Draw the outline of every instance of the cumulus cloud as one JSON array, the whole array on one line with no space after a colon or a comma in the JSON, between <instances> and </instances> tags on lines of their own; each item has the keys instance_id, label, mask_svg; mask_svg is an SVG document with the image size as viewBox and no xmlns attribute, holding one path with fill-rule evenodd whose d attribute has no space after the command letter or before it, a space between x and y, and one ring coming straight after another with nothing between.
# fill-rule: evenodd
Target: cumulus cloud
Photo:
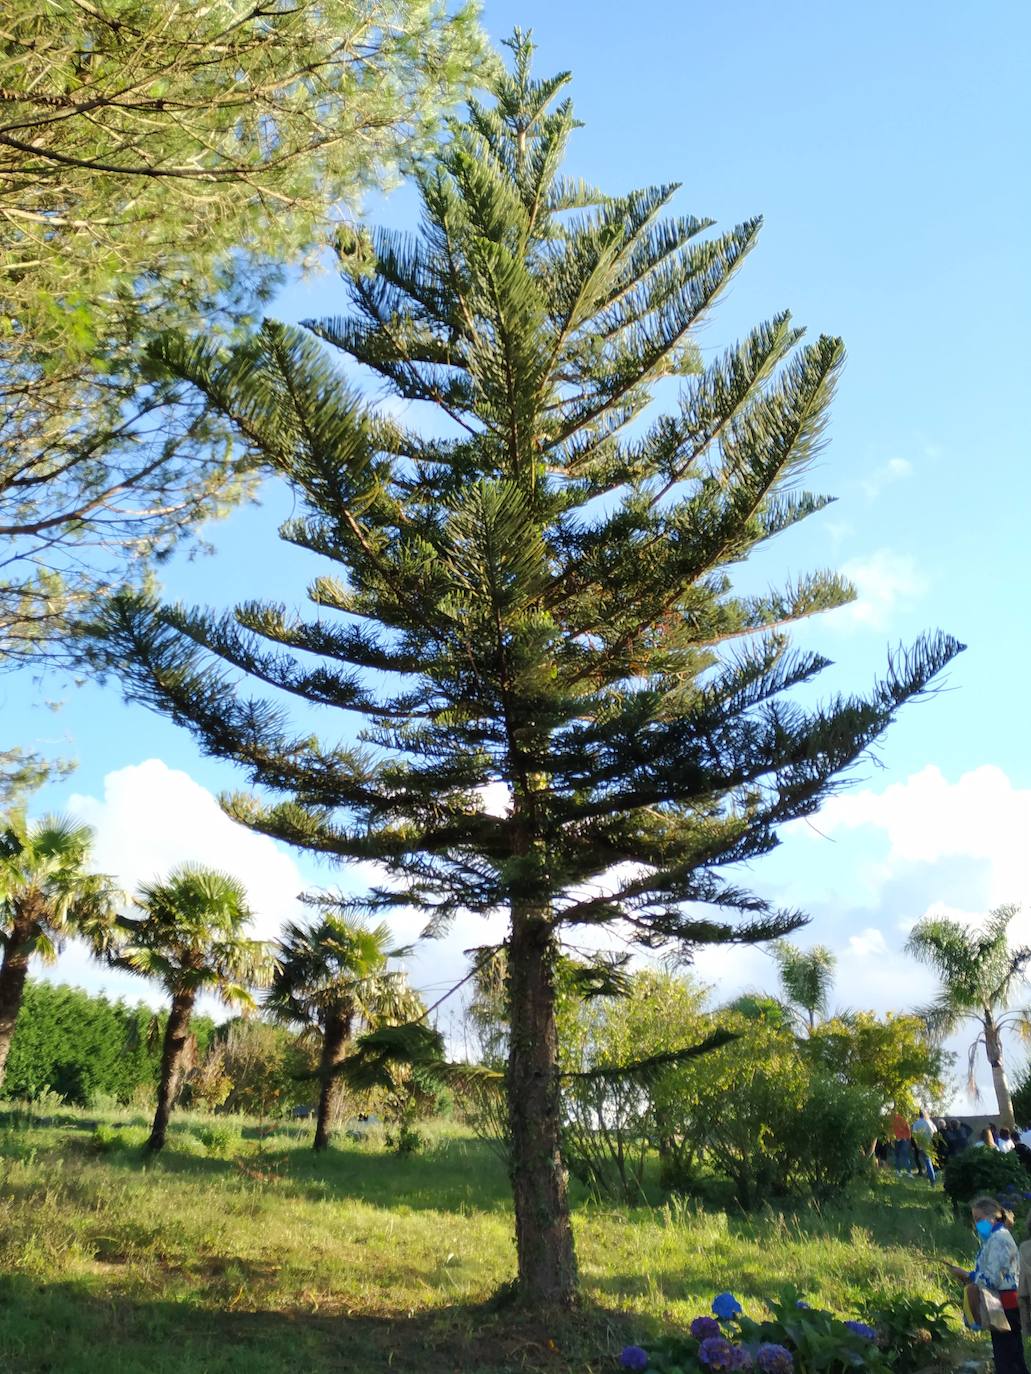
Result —
<instances>
[{"instance_id":1,"label":"cumulus cloud","mask_svg":"<svg viewBox=\"0 0 1031 1374\"><path fill-rule=\"evenodd\" d=\"M895 611L908 609L927 593L929 582L910 555L897 553L888 549L883 549L849 560L841 569L842 574L856 586L857 599L830 617L828 622L832 627L884 629L889 623Z\"/></svg>"},{"instance_id":2,"label":"cumulus cloud","mask_svg":"<svg viewBox=\"0 0 1031 1374\"><path fill-rule=\"evenodd\" d=\"M245 884L255 916L254 933L264 939L277 933L285 919L296 916L299 909L297 899L305 884L294 858L272 840L234 823L221 809L215 796L183 771L173 769L157 758L107 774L102 798L73 794L67 809L75 817L92 825L96 833L95 858L97 867L114 875L122 886L131 892L141 883L165 876L178 862L194 862L221 869L237 877Z\"/></svg>"},{"instance_id":3,"label":"cumulus cloud","mask_svg":"<svg viewBox=\"0 0 1031 1374\"><path fill-rule=\"evenodd\" d=\"M849 938L849 949L860 958L887 955L889 951L883 931L875 927L868 927Z\"/></svg>"},{"instance_id":4,"label":"cumulus cloud","mask_svg":"<svg viewBox=\"0 0 1031 1374\"><path fill-rule=\"evenodd\" d=\"M1016 788L1002 768L989 764L963 774L956 782L948 781L938 766L930 765L901 782L891 784L881 791L862 789L832 797L813 822L823 833L832 836L865 828L881 834L888 848L879 869L882 883L922 865L928 870L963 858L977 866L985 909L1004 902L1031 903L1031 789ZM929 871L928 908L937 903L956 911L954 889L950 880L934 885L934 871Z\"/></svg>"},{"instance_id":5,"label":"cumulus cloud","mask_svg":"<svg viewBox=\"0 0 1031 1374\"><path fill-rule=\"evenodd\" d=\"M285 919L295 918L302 909L297 899L306 884L293 857L273 841L237 825L223 813L214 795L183 771L173 769L157 758L107 774L102 797L74 793L65 808L70 815L93 826L96 836L94 859L96 868L113 876L120 887L131 894L141 883L165 876L178 862L190 861L225 870L244 881L254 914L253 933L262 939L276 935ZM69 945L48 977L153 1003L161 996L149 982L100 967L80 947Z\"/></svg>"},{"instance_id":6,"label":"cumulus cloud","mask_svg":"<svg viewBox=\"0 0 1031 1374\"><path fill-rule=\"evenodd\" d=\"M909 461L900 457L893 457L872 471L861 483L862 489L868 500L874 500L887 487L911 475L913 468Z\"/></svg>"}]
</instances>

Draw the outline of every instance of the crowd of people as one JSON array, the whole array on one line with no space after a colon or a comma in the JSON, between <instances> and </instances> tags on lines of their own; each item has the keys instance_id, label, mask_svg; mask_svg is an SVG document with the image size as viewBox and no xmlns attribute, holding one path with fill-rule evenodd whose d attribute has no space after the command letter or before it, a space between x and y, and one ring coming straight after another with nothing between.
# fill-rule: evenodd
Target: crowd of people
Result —
<instances>
[{"instance_id":1,"label":"crowd of people","mask_svg":"<svg viewBox=\"0 0 1031 1374\"><path fill-rule=\"evenodd\" d=\"M1031 1173L1031 1131L1018 1132L989 1123L975 1136L971 1123L953 1118L933 1118L922 1109L913 1121L899 1109L895 1111L890 1122L888 1135L876 1144L877 1160L885 1167L893 1167L897 1173L917 1173L927 1178L932 1186L937 1180L937 1169L951 1156L969 1148L989 1148L1005 1152L1016 1151L1024 1156L1024 1161Z\"/></svg>"}]
</instances>

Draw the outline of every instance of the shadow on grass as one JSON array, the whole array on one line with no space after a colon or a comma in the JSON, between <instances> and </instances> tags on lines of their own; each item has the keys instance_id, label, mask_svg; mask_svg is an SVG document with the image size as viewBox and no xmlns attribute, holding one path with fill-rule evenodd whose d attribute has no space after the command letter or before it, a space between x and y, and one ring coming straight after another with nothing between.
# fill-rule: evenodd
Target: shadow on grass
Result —
<instances>
[{"instance_id":1,"label":"shadow on grass","mask_svg":"<svg viewBox=\"0 0 1031 1374\"><path fill-rule=\"evenodd\" d=\"M472 1208L484 1212L507 1211L511 1206L510 1186L502 1165L484 1144L461 1140L444 1142L426 1152L405 1158L389 1152L336 1146L317 1154L308 1146L298 1145L285 1149L251 1150L222 1157L181 1152L176 1147L176 1133L171 1131L166 1148L156 1156L138 1148L123 1148L92 1155L96 1160L116 1170L136 1172L146 1168L194 1179L237 1178L274 1184L283 1196L320 1200L356 1200L381 1208L465 1212Z\"/></svg>"},{"instance_id":2,"label":"shadow on grass","mask_svg":"<svg viewBox=\"0 0 1031 1374\"><path fill-rule=\"evenodd\" d=\"M95 1290L88 1281L41 1284L23 1275L0 1275L0 1365L7 1374L89 1374L102 1369L124 1374L267 1374L302 1369L308 1374L380 1374L427 1374L431 1371L465 1371L469 1374L556 1374L612 1368L621 1346L643 1334L638 1321L631 1332L628 1317L592 1305L545 1322L531 1315L486 1304L466 1304L411 1313L366 1315L331 1311L308 1312L248 1310L245 1303L223 1308Z\"/></svg>"}]
</instances>

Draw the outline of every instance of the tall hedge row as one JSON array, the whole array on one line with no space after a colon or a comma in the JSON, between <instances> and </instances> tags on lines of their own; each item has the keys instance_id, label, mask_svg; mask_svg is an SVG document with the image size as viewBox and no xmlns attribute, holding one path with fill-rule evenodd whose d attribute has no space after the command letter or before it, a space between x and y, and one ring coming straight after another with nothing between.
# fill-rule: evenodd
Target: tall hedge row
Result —
<instances>
[{"instance_id":1,"label":"tall hedge row","mask_svg":"<svg viewBox=\"0 0 1031 1374\"><path fill-rule=\"evenodd\" d=\"M115 1001L72 987L31 980L27 985L11 1049L1 1096L8 1098L32 1098L49 1089L71 1104L88 1106L105 1097L128 1103L140 1089L147 1093L156 1086L165 1016L144 1005ZM209 1018L199 1017L192 1025L202 1055L215 1028Z\"/></svg>"}]
</instances>

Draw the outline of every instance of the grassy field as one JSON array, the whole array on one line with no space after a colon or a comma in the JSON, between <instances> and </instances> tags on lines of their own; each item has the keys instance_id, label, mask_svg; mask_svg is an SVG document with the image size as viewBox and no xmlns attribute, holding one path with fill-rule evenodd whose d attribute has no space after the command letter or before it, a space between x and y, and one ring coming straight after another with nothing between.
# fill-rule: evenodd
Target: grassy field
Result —
<instances>
[{"instance_id":1,"label":"grassy field","mask_svg":"<svg viewBox=\"0 0 1031 1374\"><path fill-rule=\"evenodd\" d=\"M606 1370L627 1339L645 1339L706 1309L713 1292L730 1287L754 1314L768 1294L787 1283L846 1315L872 1291L900 1290L946 1296L935 1262L969 1255L972 1239L925 1184L884 1178L845 1207L740 1217L672 1202L657 1208L617 1209L577 1200L575 1221L585 1295L584 1311L547 1329L488 1301L513 1272L512 1220L503 1168L485 1146L454 1128L437 1128L425 1153L404 1160L385 1154L376 1141L347 1142L318 1159L308 1148L309 1131L289 1128L267 1136L255 1122L232 1127L210 1118L179 1118L162 1158L150 1163L132 1146L98 1152L92 1116L69 1111L47 1121L0 1112L0 1370L36 1374L279 1374L283 1371L413 1371ZM129 1143L143 1136L143 1121L123 1118Z\"/></svg>"}]
</instances>

